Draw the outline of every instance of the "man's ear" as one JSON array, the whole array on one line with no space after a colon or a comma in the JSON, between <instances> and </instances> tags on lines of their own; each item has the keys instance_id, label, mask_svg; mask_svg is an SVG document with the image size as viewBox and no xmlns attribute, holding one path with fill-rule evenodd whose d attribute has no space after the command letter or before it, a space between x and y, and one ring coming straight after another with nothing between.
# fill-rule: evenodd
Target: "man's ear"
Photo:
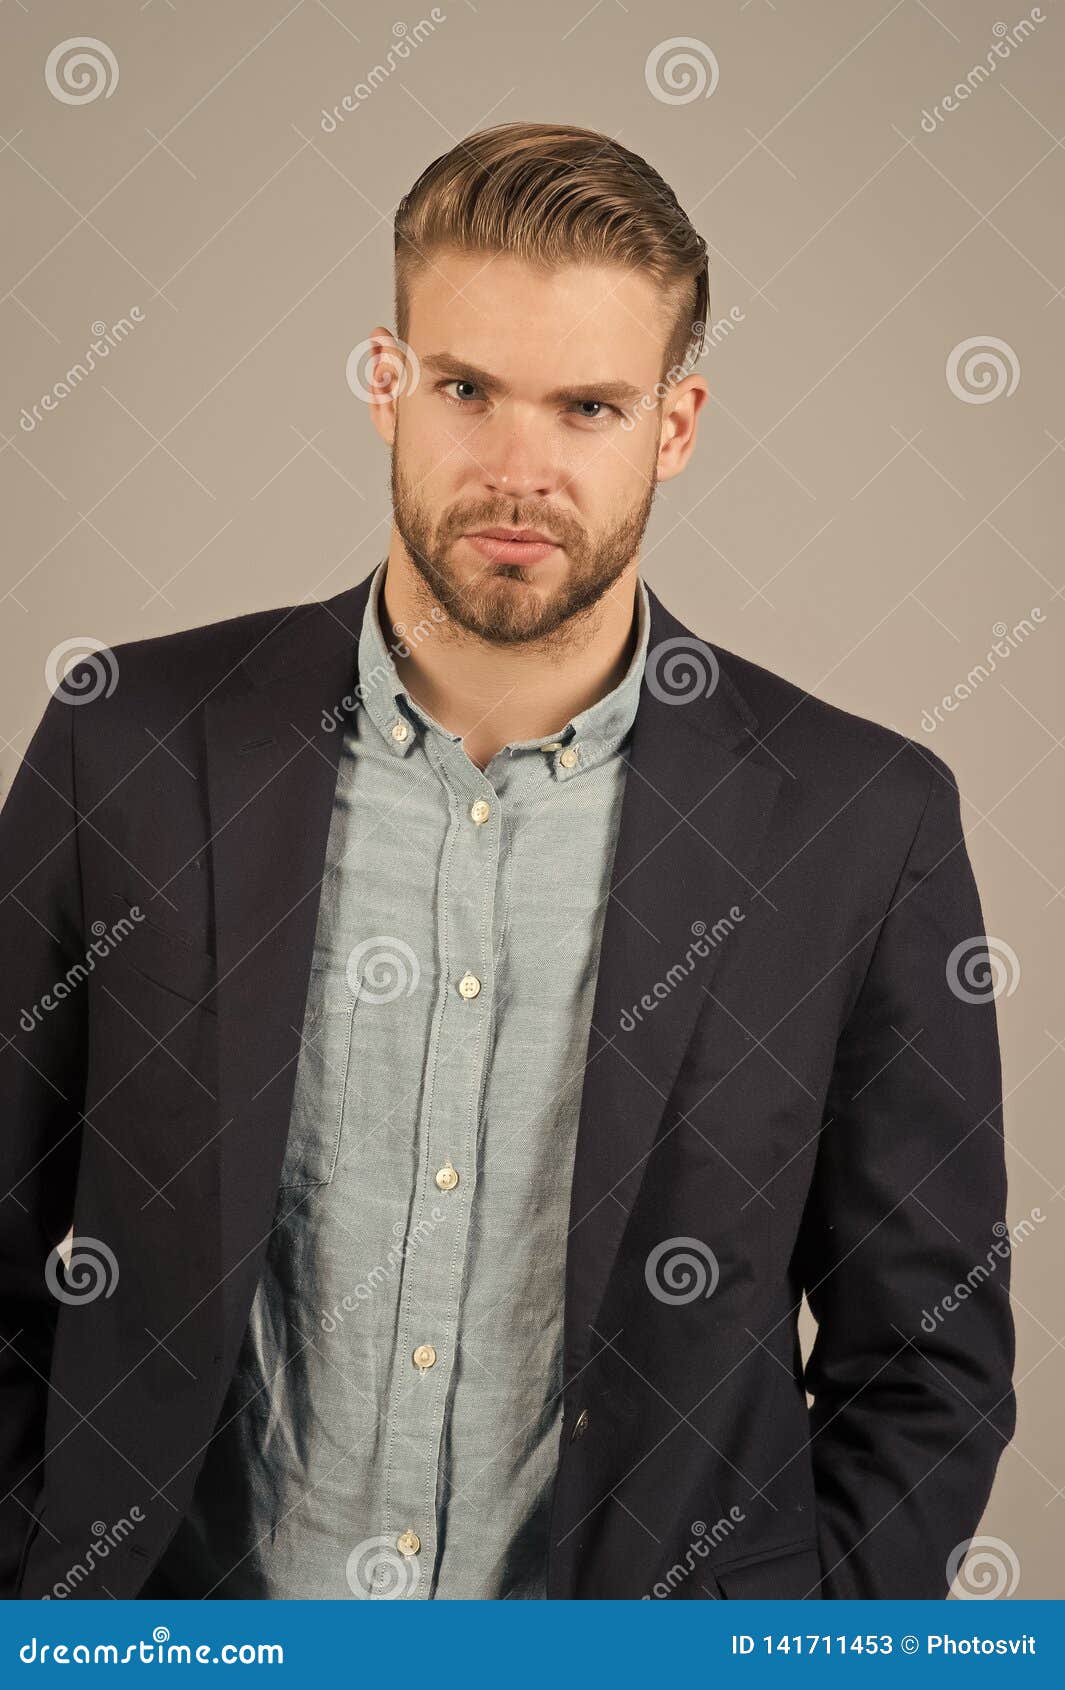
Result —
<instances>
[{"instance_id":1,"label":"man's ear","mask_svg":"<svg viewBox=\"0 0 1065 1690\"><path fill-rule=\"evenodd\" d=\"M353 392L368 404L373 425L388 445L394 444L397 422L396 401L410 383L409 350L385 327L379 324L361 344L355 370L349 365L348 380Z\"/></svg>"},{"instance_id":2,"label":"man's ear","mask_svg":"<svg viewBox=\"0 0 1065 1690\"><path fill-rule=\"evenodd\" d=\"M696 438L698 413L709 398L709 389L704 377L690 374L672 388L663 401L663 412L657 466L658 481L670 479L683 470L694 448Z\"/></svg>"}]
</instances>

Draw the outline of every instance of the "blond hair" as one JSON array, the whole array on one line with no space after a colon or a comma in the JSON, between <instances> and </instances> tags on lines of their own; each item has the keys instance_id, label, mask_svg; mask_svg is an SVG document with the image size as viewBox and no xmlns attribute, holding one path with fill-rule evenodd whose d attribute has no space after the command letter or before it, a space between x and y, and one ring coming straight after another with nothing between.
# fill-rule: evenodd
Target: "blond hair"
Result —
<instances>
[{"instance_id":1,"label":"blond hair","mask_svg":"<svg viewBox=\"0 0 1065 1690\"><path fill-rule=\"evenodd\" d=\"M694 229L669 186L645 160L599 132L567 125L516 122L479 130L429 164L400 202L395 217L395 292L397 336L407 339L411 279L435 249L448 248L467 253L504 253L551 268L567 263L605 263L628 267L646 275L664 295L664 309L670 319L663 372L684 371L706 345L709 309L707 245Z\"/></svg>"}]
</instances>

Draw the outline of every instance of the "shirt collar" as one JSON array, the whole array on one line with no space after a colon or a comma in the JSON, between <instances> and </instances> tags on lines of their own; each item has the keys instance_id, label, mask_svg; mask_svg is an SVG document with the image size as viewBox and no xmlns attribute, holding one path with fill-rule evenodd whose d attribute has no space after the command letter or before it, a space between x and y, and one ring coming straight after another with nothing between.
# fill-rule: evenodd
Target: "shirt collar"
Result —
<instances>
[{"instance_id":1,"label":"shirt collar","mask_svg":"<svg viewBox=\"0 0 1065 1690\"><path fill-rule=\"evenodd\" d=\"M510 744L502 749L509 752L539 751L547 755L560 780L605 759L619 749L635 719L646 657L650 625L650 608L646 586L638 577L637 596L637 646L624 676L611 691L574 716L556 733ZM402 684L382 629L380 606L387 559L374 570L358 641L358 694L369 717L395 755L407 756L424 733L434 733L455 744L462 737L446 729L414 702ZM405 631L402 637L415 647L420 637L431 637L432 621L428 616L423 627Z\"/></svg>"}]
</instances>

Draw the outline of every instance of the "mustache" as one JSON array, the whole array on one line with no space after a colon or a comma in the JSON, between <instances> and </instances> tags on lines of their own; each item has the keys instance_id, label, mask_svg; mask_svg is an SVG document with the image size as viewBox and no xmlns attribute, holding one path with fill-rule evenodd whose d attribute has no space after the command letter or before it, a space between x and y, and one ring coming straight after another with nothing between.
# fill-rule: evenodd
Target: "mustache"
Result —
<instances>
[{"instance_id":1,"label":"mustache","mask_svg":"<svg viewBox=\"0 0 1065 1690\"><path fill-rule=\"evenodd\" d=\"M534 530L551 535L562 543L583 537L583 529L570 518L564 518L558 512L542 506L525 509L512 503L504 507L484 505L450 514L445 520L442 534L445 539L457 538L471 531L499 527Z\"/></svg>"}]
</instances>

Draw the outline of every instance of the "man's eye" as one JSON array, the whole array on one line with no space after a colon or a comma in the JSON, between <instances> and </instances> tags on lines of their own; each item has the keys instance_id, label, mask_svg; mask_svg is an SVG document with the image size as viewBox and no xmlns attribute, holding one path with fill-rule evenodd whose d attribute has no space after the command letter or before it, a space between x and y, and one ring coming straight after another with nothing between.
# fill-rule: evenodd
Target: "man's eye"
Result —
<instances>
[{"instance_id":1,"label":"man's eye","mask_svg":"<svg viewBox=\"0 0 1065 1690\"><path fill-rule=\"evenodd\" d=\"M441 384L441 391L449 402L461 405L468 405L482 397L478 384L468 378L451 378ZM573 402L574 413L582 420L594 422L605 421L609 415L620 415L616 407L594 398L590 398Z\"/></svg>"},{"instance_id":2,"label":"man's eye","mask_svg":"<svg viewBox=\"0 0 1065 1690\"><path fill-rule=\"evenodd\" d=\"M478 391L477 386L474 382L465 378L453 378L443 384L443 390L447 398L454 398L456 402L466 402L475 397ZM449 388L455 388L471 390L454 396L445 391Z\"/></svg>"},{"instance_id":3,"label":"man's eye","mask_svg":"<svg viewBox=\"0 0 1065 1690\"><path fill-rule=\"evenodd\" d=\"M594 421L604 420L607 414L618 414L615 407L597 399L587 399L575 402L577 407L577 414L584 419Z\"/></svg>"}]
</instances>

